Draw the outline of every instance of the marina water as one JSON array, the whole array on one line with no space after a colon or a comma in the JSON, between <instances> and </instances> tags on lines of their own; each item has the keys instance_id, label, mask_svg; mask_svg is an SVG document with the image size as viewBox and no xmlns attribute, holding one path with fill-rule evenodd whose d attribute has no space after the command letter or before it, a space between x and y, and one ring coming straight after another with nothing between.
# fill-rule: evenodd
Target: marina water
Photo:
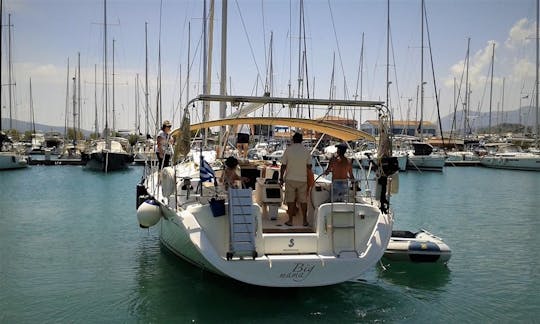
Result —
<instances>
[{"instance_id":1,"label":"marina water","mask_svg":"<svg viewBox=\"0 0 540 324\"><path fill-rule=\"evenodd\" d=\"M384 262L357 280L335 286L297 289L273 289L249 286L202 271L173 256L160 246L157 227L145 231L138 227L135 211L135 187L142 174L142 167L133 166L129 170L107 174L88 171L79 166L33 166L24 170L0 172L0 323L84 322L89 323L132 322L187 322L210 323L235 322L300 322L317 321L335 323L360 322L468 323L489 322L537 322L540 311L540 239L540 173L478 168L445 168L443 173L401 172L399 193L391 198L396 220L395 229L413 230L424 228L443 238L453 251L449 266L406 265Z\"/></svg>"}]
</instances>

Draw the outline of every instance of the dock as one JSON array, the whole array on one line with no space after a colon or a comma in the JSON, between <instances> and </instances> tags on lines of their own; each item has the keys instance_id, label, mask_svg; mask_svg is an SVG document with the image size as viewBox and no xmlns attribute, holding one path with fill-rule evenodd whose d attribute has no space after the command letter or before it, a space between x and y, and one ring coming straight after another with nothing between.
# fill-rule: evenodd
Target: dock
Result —
<instances>
[{"instance_id":1,"label":"dock","mask_svg":"<svg viewBox=\"0 0 540 324\"><path fill-rule=\"evenodd\" d=\"M28 162L29 165L43 165L47 166L64 165L85 165L86 163L87 162L80 160L82 159L58 159L40 160L42 159L37 160L29 159Z\"/></svg>"}]
</instances>

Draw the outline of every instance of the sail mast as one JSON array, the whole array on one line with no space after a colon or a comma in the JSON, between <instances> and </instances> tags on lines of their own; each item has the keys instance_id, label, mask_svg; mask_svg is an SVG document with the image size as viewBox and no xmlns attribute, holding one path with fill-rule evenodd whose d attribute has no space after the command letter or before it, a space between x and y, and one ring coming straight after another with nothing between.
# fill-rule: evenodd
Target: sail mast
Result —
<instances>
[{"instance_id":1,"label":"sail mast","mask_svg":"<svg viewBox=\"0 0 540 324\"><path fill-rule=\"evenodd\" d=\"M494 63L495 47L495 43L493 43L492 46L492 51L491 70L491 77L489 106L489 115L488 130L489 134L491 134L492 126L492 99L493 83Z\"/></svg>"},{"instance_id":2,"label":"sail mast","mask_svg":"<svg viewBox=\"0 0 540 324\"><path fill-rule=\"evenodd\" d=\"M540 1L536 0L536 69L535 67L536 73L536 78L535 83L536 91L536 140L538 141L540 134L538 123L538 72L539 50L539 42L540 42L538 38L540 35L539 36L540 10Z\"/></svg>"},{"instance_id":3,"label":"sail mast","mask_svg":"<svg viewBox=\"0 0 540 324\"><path fill-rule=\"evenodd\" d=\"M104 0L104 99L105 121L105 137L107 149L110 149L109 135L108 118L108 88L107 79L108 81L107 74L107 19L106 0Z\"/></svg>"},{"instance_id":4,"label":"sail mast","mask_svg":"<svg viewBox=\"0 0 540 324\"><path fill-rule=\"evenodd\" d=\"M421 3L421 47L420 45L421 51L421 73L420 96L420 121L418 127L418 132L420 137L422 138L422 135L423 129L422 129L424 105L424 88L423 69L424 57L423 59L424 53L424 0L422 0Z\"/></svg>"},{"instance_id":5,"label":"sail mast","mask_svg":"<svg viewBox=\"0 0 540 324\"><path fill-rule=\"evenodd\" d=\"M389 109L389 89L390 85L389 76L389 59L390 37L390 0L387 0L387 20L386 41L386 103ZM362 46L363 44L363 33L362 35Z\"/></svg>"},{"instance_id":6,"label":"sail mast","mask_svg":"<svg viewBox=\"0 0 540 324\"><path fill-rule=\"evenodd\" d=\"M113 37L112 44L112 131L116 130L115 121L115 40Z\"/></svg>"},{"instance_id":7,"label":"sail mast","mask_svg":"<svg viewBox=\"0 0 540 324\"><path fill-rule=\"evenodd\" d=\"M29 80L29 91L30 95L29 102L31 116L32 128L32 134L35 134L36 132L35 124L34 111L33 103L32 90L32 86L31 77Z\"/></svg>"},{"instance_id":8,"label":"sail mast","mask_svg":"<svg viewBox=\"0 0 540 324\"><path fill-rule=\"evenodd\" d=\"M220 95L226 95L226 86L227 64L227 0L222 0L222 13L221 36L221 62L220 91ZM220 119L224 119L226 116L226 102L220 102L220 108L219 113ZM220 137L224 135L225 133L225 128L223 125L221 128ZM223 142L220 139L219 143Z\"/></svg>"},{"instance_id":9,"label":"sail mast","mask_svg":"<svg viewBox=\"0 0 540 324\"><path fill-rule=\"evenodd\" d=\"M67 62L67 66L66 85L66 92L65 103L65 107L64 134L64 139L67 139L68 129L68 121L69 103L69 81L70 83L69 74L69 69L70 71L69 64L69 58L68 56Z\"/></svg>"},{"instance_id":10,"label":"sail mast","mask_svg":"<svg viewBox=\"0 0 540 324\"><path fill-rule=\"evenodd\" d=\"M465 95L464 97L465 101L463 115L463 133L464 139L467 135L467 124L468 120L469 104L469 98L470 100L469 91L469 74L470 42L470 38L469 36L468 40L466 60L466 74L465 91Z\"/></svg>"},{"instance_id":11,"label":"sail mast","mask_svg":"<svg viewBox=\"0 0 540 324\"><path fill-rule=\"evenodd\" d=\"M99 135L98 120L98 114L97 95L97 64L94 65L95 69L94 78L94 98L95 118L95 122L94 120L95 126L95 131L96 137L98 133Z\"/></svg>"},{"instance_id":12,"label":"sail mast","mask_svg":"<svg viewBox=\"0 0 540 324\"><path fill-rule=\"evenodd\" d=\"M11 36L11 14L8 14L8 83L9 105L9 130L13 129L12 122L12 106L13 102L12 85L13 87L12 75L13 71L12 70L12 59Z\"/></svg>"},{"instance_id":13,"label":"sail mast","mask_svg":"<svg viewBox=\"0 0 540 324\"><path fill-rule=\"evenodd\" d=\"M76 132L76 135L79 131L80 133L81 125L80 126L81 119L81 110L82 112L81 105L81 78L80 59L80 52L78 52L78 73L77 96L77 128L78 132Z\"/></svg>"},{"instance_id":14,"label":"sail mast","mask_svg":"<svg viewBox=\"0 0 540 324\"><path fill-rule=\"evenodd\" d=\"M148 50L147 31L147 27L148 23L146 21L145 23L145 129L147 137L148 137L149 133L149 104L148 79Z\"/></svg>"},{"instance_id":15,"label":"sail mast","mask_svg":"<svg viewBox=\"0 0 540 324\"><path fill-rule=\"evenodd\" d=\"M75 75L72 79L73 83L73 91L72 102L72 106L73 112L72 110L73 120L73 143L76 143L77 138L76 125L76 81L76 77Z\"/></svg>"}]
</instances>

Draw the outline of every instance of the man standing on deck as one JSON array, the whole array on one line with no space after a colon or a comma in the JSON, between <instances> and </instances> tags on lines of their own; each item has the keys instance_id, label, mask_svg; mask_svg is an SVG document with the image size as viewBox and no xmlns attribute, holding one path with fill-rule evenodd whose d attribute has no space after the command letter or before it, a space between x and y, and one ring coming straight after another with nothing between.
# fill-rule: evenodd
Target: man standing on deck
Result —
<instances>
[{"instance_id":1,"label":"man standing on deck","mask_svg":"<svg viewBox=\"0 0 540 324\"><path fill-rule=\"evenodd\" d=\"M307 178L308 169L311 169L311 157L309 152L302 144L303 139L302 134L297 132L293 135L292 140L293 144L287 147L283 155L281 162L280 179L280 183L286 182L285 189L285 200L287 207L288 221L284 224L288 226L293 226L293 218L296 208L296 203L299 203L303 218L303 226L309 226L307 219Z\"/></svg>"}]
</instances>

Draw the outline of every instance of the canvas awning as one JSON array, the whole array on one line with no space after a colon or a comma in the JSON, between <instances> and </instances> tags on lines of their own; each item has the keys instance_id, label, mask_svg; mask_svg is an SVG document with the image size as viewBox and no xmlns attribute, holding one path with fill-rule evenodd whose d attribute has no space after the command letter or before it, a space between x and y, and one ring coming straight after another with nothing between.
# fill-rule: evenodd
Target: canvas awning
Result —
<instances>
[{"instance_id":1,"label":"canvas awning","mask_svg":"<svg viewBox=\"0 0 540 324\"><path fill-rule=\"evenodd\" d=\"M326 134L344 141L352 141L362 139L372 141L376 140L373 136L365 132L349 127L338 124L325 121L297 118L275 117L247 117L243 118L239 118L216 120L190 125L190 131L206 128L221 126L232 126L244 124L259 125L275 125L286 126L304 129L305 130L312 130L317 132ZM178 136L180 129L175 129L172 133L173 136Z\"/></svg>"}]
</instances>

